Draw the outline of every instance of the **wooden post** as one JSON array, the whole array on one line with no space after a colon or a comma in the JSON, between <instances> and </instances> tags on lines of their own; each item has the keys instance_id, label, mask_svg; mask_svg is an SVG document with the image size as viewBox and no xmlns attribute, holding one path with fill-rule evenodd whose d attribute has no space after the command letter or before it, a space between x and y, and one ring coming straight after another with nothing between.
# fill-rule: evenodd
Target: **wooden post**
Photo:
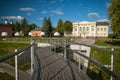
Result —
<instances>
[{"instance_id":1,"label":"wooden post","mask_svg":"<svg viewBox=\"0 0 120 80\"><path fill-rule=\"evenodd\" d=\"M31 74L33 74L34 62L34 46L35 45L31 46ZM31 44L34 44L34 41L32 41Z\"/></svg>"},{"instance_id":2,"label":"wooden post","mask_svg":"<svg viewBox=\"0 0 120 80\"><path fill-rule=\"evenodd\" d=\"M19 80L19 76L18 63L18 55L16 55L15 58L15 80ZM17 49L15 49L15 52L17 52Z\"/></svg>"},{"instance_id":3,"label":"wooden post","mask_svg":"<svg viewBox=\"0 0 120 80\"><path fill-rule=\"evenodd\" d=\"M80 70L81 69L81 65L80 56L79 59L79 64L78 69Z\"/></svg>"},{"instance_id":4,"label":"wooden post","mask_svg":"<svg viewBox=\"0 0 120 80\"><path fill-rule=\"evenodd\" d=\"M114 55L113 57L114 52L113 54L114 49L112 47L111 52L111 71L113 71L113 69L114 59L113 61ZM111 76L110 80L113 80L113 77Z\"/></svg>"},{"instance_id":5,"label":"wooden post","mask_svg":"<svg viewBox=\"0 0 120 80\"><path fill-rule=\"evenodd\" d=\"M68 58L67 57L67 50L66 45L66 41L65 39L65 43L64 47L65 45L64 52L64 59Z\"/></svg>"}]
</instances>

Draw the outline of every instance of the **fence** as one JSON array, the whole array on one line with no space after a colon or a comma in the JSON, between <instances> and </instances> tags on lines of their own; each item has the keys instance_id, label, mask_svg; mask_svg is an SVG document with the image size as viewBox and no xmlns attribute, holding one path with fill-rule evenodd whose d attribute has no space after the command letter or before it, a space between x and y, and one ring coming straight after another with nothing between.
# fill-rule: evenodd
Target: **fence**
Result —
<instances>
[{"instance_id":1,"label":"fence","mask_svg":"<svg viewBox=\"0 0 120 80\"><path fill-rule=\"evenodd\" d=\"M30 45L22 49L17 51L16 49L15 52L9 54L2 57L0 57L0 63L5 61L11 58L15 57L15 76L16 80L19 80L19 65L21 65L22 63L22 65L27 63L28 62L32 63L31 64L31 78L28 79L34 80L32 79L35 78L39 79L40 80L38 76L36 77L32 74L36 73L36 71L38 71L37 73L39 73L39 72L38 68L39 69L40 62L39 64L38 60L36 60L37 58L35 51L36 46L34 45L36 45L33 41ZM35 69L36 64L37 66Z\"/></svg>"},{"instance_id":2,"label":"fence","mask_svg":"<svg viewBox=\"0 0 120 80\"><path fill-rule=\"evenodd\" d=\"M115 51L112 49L108 49L94 46L90 45L88 45L77 43L73 43L71 44L75 44L80 46L79 50L74 50L74 51L69 48L66 48L71 51L69 52L67 52L68 59L69 57L71 60L70 54L72 54L72 58L73 58L75 54L79 57L76 57L76 61L79 63L75 63L79 66L80 69L84 70L85 67L87 71L87 73L90 77L91 78L94 80L114 80L112 79L119 80L120 78L120 66L119 68L120 62L119 64L120 57L119 59L120 55L120 52ZM90 54L88 55L86 55L87 52L85 48L81 50L81 48L80 50L81 46L89 47L90 49ZM88 64L88 66L85 65ZM74 53L69 53L72 52Z\"/></svg>"},{"instance_id":3,"label":"fence","mask_svg":"<svg viewBox=\"0 0 120 80\"><path fill-rule=\"evenodd\" d=\"M91 79L96 80L110 80L108 79L115 80L119 80L120 78L120 66L119 68L120 62L120 53L116 51L114 51L114 49L107 48L109 49L94 46L90 45L88 45L77 43L72 43L80 46L78 50L72 50L67 46L70 45L64 38L59 38L43 39L39 39L35 38L36 42L44 42L51 43L51 48L56 49L58 47L63 46L64 48L64 56L63 54L64 59L67 58L71 60L73 62L79 66L79 69L86 70L87 74L89 75ZM41 78L40 70L41 72L40 62L39 58L37 56L35 48L36 48L35 43L31 43L31 45L27 46L27 47L15 52L10 54L3 57L0 57L0 62L4 62L6 60L11 58L15 56L17 56L19 57L18 62L16 60L16 64L22 64L26 63L28 60L29 62L31 61L31 80L40 80ZM87 53L86 49L80 50L81 46L85 46L90 48L90 54L88 55L85 54ZM78 62L74 61L74 53L75 53L80 57L75 59L78 60ZM18 67L19 66L16 66L16 70ZM18 76L16 75L16 77L20 77ZM17 70L16 73L18 73ZM23 60L25 61L20 61ZM26 57L27 55L27 59ZM29 59L28 57L29 55ZM28 54L29 53L31 54ZM24 54L26 55L23 55ZM31 56L31 59L30 58Z\"/></svg>"}]
</instances>

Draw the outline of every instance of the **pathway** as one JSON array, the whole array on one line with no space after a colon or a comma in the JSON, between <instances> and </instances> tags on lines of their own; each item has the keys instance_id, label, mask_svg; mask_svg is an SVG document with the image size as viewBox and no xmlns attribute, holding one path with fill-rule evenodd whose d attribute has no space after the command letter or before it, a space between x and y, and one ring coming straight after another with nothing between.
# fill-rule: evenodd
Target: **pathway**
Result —
<instances>
[{"instance_id":1,"label":"pathway","mask_svg":"<svg viewBox=\"0 0 120 80\"><path fill-rule=\"evenodd\" d=\"M0 69L5 72L14 77L15 77L15 67L12 66L6 63L0 63ZM19 80L29 80L30 79L30 75L25 72L21 70L19 70Z\"/></svg>"},{"instance_id":2,"label":"pathway","mask_svg":"<svg viewBox=\"0 0 120 80\"><path fill-rule=\"evenodd\" d=\"M90 80L86 74L79 70L78 69L75 65L71 63L71 64L67 62L61 58L55 55L53 55L50 49L51 48L43 47L45 48L41 48L39 47L36 51L38 57L40 61L41 67L41 76L42 80Z\"/></svg>"}]
</instances>

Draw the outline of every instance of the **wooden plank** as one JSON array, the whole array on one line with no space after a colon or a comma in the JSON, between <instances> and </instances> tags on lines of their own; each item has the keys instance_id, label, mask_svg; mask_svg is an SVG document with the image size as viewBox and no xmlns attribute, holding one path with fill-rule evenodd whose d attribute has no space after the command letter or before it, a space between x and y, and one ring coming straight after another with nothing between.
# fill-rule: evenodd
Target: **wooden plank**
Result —
<instances>
[{"instance_id":1,"label":"wooden plank","mask_svg":"<svg viewBox=\"0 0 120 80\"><path fill-rule=\"evenodd\" d=\"M38 47L38 52L37 52L39 59L40 57L40 61L42 68L42 73L41 71L42 75L42 80L73 80L73 75L72 74L74 73L71 73L71 69L67 63L68 62L66 62L58 57L59 56L53 55L51 54L53 53L51 53L49 48L41 48L43 49L39 48ZM75 76L74 76L76 80L89 80L85 77L82 77L86 74L83 74L78 71L74 71ZM74 68L74 65L72 65L73 67L71 68ZM77 70L76 68L75 70Z\"/></svg>"}]
</instances>

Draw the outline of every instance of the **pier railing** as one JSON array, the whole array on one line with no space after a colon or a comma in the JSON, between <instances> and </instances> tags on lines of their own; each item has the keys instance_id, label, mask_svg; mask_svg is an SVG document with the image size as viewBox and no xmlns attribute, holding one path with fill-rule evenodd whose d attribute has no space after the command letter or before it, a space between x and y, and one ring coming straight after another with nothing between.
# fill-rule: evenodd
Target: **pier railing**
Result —
<instances>
[{"instance_id":1,"label":"pier railing","mask_svg":"<svg viewBox=\"0 0 120 80\"><path fill-rule=\"evenodd\" d=\"M98 78L102 80L114 80L112 79L119 80L120 78L120 66L119 68L120 62L118 61L120 58L120 52L116 51L114 51L114 48L110 48L100 47L97 46L84 44L78 43L72 42L74 43L67 44L70 45L75 45L79 46L79 49L75 50L71 50L69 46L67 49L67 57L72 60L75 60L75 63L78 65L79 69L80 69L86 72L86 74L88 74L91 78L95 79L99 79ZM90 47L90 54L87 54L87 51L86 46L89 50Z\"/></svg>"},{"instance_id":2,"label":"pier railing","mask_svg":"<svg viewBox=\"0 0 120 80\"><path fill-rule=\"evenodd\" d=\"M5 62L5 61L11 59L12 58L16 59L13 61L16 61L11 63L15 63L15 79L18 80L20 79L19 72L19 65L23 65L24 64L29 63L31 64L27 66L32 66L29 68L30 70L29 74L32 76L28 78L31 80L36 80L34 79L39 80L40 80L40 76L33 75L35 74L39 74L40 70L39 72L40 68L40 63L37 61L40 61L36 59L38 59L36 53L35 52L36 46L35 42L30 42L32 43L28 46L19 50L15 49L15 52L11 53L9 53L9 54L2 57L0 57L0 63Z\"/></svg>"}]
</instances>

